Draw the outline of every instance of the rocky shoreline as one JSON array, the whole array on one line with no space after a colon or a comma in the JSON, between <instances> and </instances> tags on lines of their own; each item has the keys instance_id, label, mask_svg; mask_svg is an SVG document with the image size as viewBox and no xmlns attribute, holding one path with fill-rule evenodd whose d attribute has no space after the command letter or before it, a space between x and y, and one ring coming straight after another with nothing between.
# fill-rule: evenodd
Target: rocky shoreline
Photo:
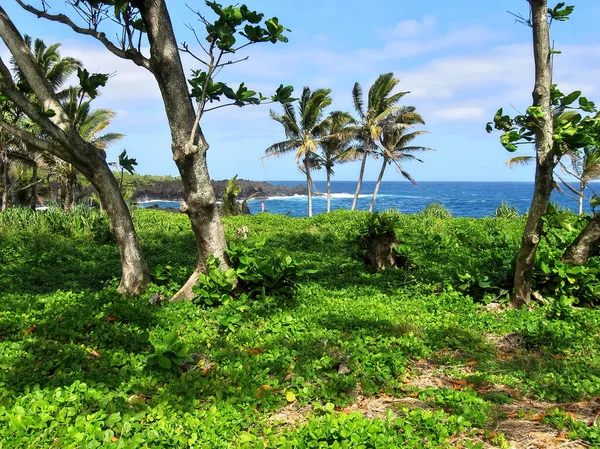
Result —
<instances>
[{"instance_id":1,"label":"rocky shoreline","mask_svg":"<svg viewBox=\"0 0 600 449\"><path fill-rule=\"evenodd\" d=\"M300 184L295 187L282 186L263 181L252 181L239 179L238 183L240 187L240 192L237 199L242 200L250 198L264 199L271 197L301 195L307 195L307 187ZM145 186L135 189L131 197L131 202L138 203L152 201L183 201L183 187L180 180L173 180L171 181L158 181L152 186ZM218 181L211 181L217 200L221 199L227 184L229 180L222 180Z\"/></svg>"}]
</instances>

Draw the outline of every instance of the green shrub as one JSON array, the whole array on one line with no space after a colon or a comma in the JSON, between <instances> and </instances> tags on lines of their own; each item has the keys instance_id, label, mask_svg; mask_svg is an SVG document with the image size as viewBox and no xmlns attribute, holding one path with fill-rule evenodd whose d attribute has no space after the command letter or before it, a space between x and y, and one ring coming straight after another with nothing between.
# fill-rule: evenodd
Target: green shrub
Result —
<instances>
[{"instance_id":1,"label":"green shrub","mask_svg":"<svg viewBox=\"0 0 600 449\"><path fill-rule=\"evenodd\" d=\"M561 209L551 204L544 220L544 234L536 255L534 278L535 288L545 296L550 297L556 304L558 315L563 315L564 309L568 303L579 304L577 303L597 304L600 300L600 257L592 257L585 266L567 266L561 260L563 252L577 236L590 220L590 216L579 216L569 210Z\"/></svg>"},{"instance_id":2,"label":"green shrub","mask_svg":"<svg viewBox=\"0 0 600 449\"><path fill-rule=\"evenodd\" d=\"M451 212L444 206L441 203L435 202L427 205L420 213L423 217L438 219L443 219L441 220L452 218Z\"/></svg>"},{"instance_id":3,"label":"green shrub","mask_svg":"<svg viewBox=\"0 0 600 449\"><path fill-rule=\"evenodd\" d=\"M374 240L379 237L386 236L391 236L396 239L396 228L399 228L401 215L398 211L392 210L370 213L366 220L357 224L357 234L351 242L354 252L360 258L364 258L369 250Z\"/></svg>"},{"instance_id":4,"label":"green shrub","mask_svg":"<svg viewBox=\"0 0 600 449\"><path fill-rule=\"evenodd\" d=\"M520 217L519 213L516 206L509 206L506 202L502 201L499 207L495 211L494 217L499 218L515 219Z\"/></svg>"},{"instance_id":5,"label":"green shrub","mask_svg":"<svg viewBox=\"0 0 600 449\"><path fill-rule=\"evenodd\" d=\"M148 339L155 351L146 356L146 363L150 366L157 366L166 370L177 370L186 362L190 363L194 361L190 356L185 344L181 341L177 332L170 332L162 337L152 336Z\"/></svg>"}]
</instances>

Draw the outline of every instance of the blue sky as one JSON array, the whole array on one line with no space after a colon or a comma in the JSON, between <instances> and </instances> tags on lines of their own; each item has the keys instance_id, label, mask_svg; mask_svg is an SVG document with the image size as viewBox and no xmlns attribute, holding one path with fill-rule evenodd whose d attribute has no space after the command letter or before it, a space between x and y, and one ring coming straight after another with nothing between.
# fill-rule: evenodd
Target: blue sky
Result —
<instances>
[{"instance_id":1,"label":"blue sky","mask_svg":"<svg viewBox=\"0 0 600 449\"><path fill-rule=\"evenodd\" d=\"M531 29L516 23L507 11L528 14L526 0L462 0L458 2L435 0L379 0L368 2L353 0L305 0L301 2L265 0L245 2L251 8L279 18L281 23L292 30L289 44L264 44L251 46L242 54L250 60L224 69L221 80L234 83L244 82L251 88L268 95L281 84L293 85L298 93L305 86L312 88L331 88L334 101L331 109L352 111L351 90L355 82L360 82L365 92L380 73L393 72L401 81L398 89L412 92L404 97L404 104L415 106L425 119L428 134L417 142L437 150L422 155L425 163L411 162L404 167L418 181L532 181L533 168L508 169L504 163L510 156L499 143L498 134L486 134L485 125L499 107L515 112L522 111L530 104L533 81ZM74 34L66 27L38 19L22 10L13 0L7 0L3 6L22 33L43 38L47 43L62 42L62 54L80 58L90 72L114 73L95 106L115 109L118 114L110 130L127 134L125 138L108 152L108 159L113 161L124 147L138 162L137 172L144 174L178 174L170 152L170 138L160 95L152 76L129 61L119 60L92 39ZM276 108L276 104L240 108L225 108L209 113L201 124L209 142L209 171L213 179L223 179L238 174L240 178L259 180L303 180L292 155L261 161L266 147L285 138L280 125L269 118L269 108ZM555 59L555 80L563 91L580 90L592 100L600 101L600 46L596 24L600 21L600 2L596 0L575 0L576 9L570 21L553 25L551 32L557 48L563 53ZM182 0L168 0L178 40L192 43L194 39L186 24L199 25ZM336 167L336 180L353 180L357 178L359 164L355 163ZM379 161L369 160L364 179L375 180L380 167ZM64 1L50 0L55 12L63 11ZM390 169L383 180L401 180L400 175ZM196 67L190 58L183 58L188 72ZM7 58L7 49L0 43L0 57ZM193 2L209 15L202 2ZM324 179L324 172L318 172L314 179ZM29 0L38 7L40 0Z\"/></svg>"}]
</instances>

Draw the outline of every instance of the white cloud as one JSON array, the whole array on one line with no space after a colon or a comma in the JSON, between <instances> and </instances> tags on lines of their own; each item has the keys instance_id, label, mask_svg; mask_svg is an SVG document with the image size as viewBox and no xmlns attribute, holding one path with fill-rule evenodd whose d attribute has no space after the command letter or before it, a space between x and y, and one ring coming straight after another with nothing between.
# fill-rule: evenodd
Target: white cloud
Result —
<instances>
[{"instance_id":1,"label":"white cloud","mask_svg":"<svg viewBox=\"0 0 600 449\"><path fill-rule=\"evenodd\" d=\"M393 29L389 30L377 29L380 34L386 38L400 39L413 38L431 32L434 28L436 24L436 18L429 16L425 16L421 21L412 19L399 22Z\"/></svg>"},{"instance_id":2,"label":"white cloud","mask_svg":"<svg viewBox=\"0 0 600 449\"><path fill-rule=\"evenodd\" d=\"M469 120L481 120L485 119L486 110L482 107L474 107L465 106L461 107L451 107L439 109L433 111L433 118L448 120L458 120L462 121Z\"/></svg>"}]
</instances>

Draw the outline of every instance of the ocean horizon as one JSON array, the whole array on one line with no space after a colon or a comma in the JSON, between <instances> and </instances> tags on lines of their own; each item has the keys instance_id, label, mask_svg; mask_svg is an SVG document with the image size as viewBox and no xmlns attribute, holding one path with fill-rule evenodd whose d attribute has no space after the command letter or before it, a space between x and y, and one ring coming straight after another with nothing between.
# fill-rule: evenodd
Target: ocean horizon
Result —
<instances>
[{"instance_id":1,"label":"ocean horizon","mask_svg":"<svg viewBox=\"0 0 600 449\"><path fill-rule=\"evenodd\" d=\"M530 206L533 193L534 182L513 182L491 181L487 182L467 181L430 181L420 182L417 186L405 181L383 181L375 202L375 211L394 209L406 214L418 213L431 203L441 203L456 217L468 217L477 218L493 216L497 207L503 202L516 208L522 214L526 212ZM266 199L250 199L247 203L252 214L260 213L263 200L266 212L299 217L307 217L307 195L292 195L294 196L270 197ZM352 204L357 181L331 181L331 209L350 209ZM315 181L317 193L313 198L313 213L317 214L327 212L326 181ZM376 181L364 181L357 205L357 210L368 210ZM563 207L577 211L578 205L576 201L554 190L551 201ZM179 208L179 202L155 200L139 203L141 207L151 207L156 205L160 208ZM584 201L584 211L590 214L589 197L600 190L600 183L593 183L586 191L586 197ZM267 181L271 184L292 187L305 184L301 181Z\"/></svg>"}]
</instances>

